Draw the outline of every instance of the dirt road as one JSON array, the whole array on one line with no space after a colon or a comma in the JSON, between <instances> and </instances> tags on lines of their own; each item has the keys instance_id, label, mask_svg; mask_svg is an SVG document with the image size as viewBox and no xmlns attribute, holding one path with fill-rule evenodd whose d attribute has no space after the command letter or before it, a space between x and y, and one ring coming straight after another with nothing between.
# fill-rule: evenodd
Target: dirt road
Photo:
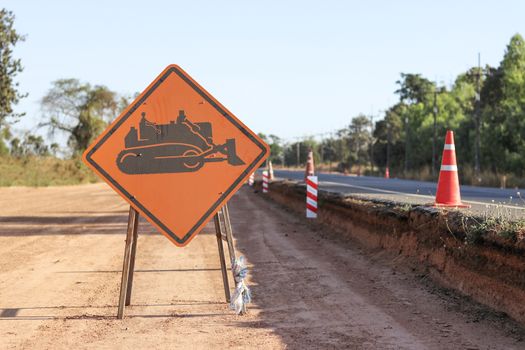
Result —
<instances>
[{"instance_id":1,"label":"dirt road","mask_svg":"<svg viewBox=\"0 0 525 350\"><path fill-rule=\"evenodd\" d=\"M244 188L231 201L230 211L238 251L246 257L251 269L248 283L252 289L254 301L247 316L235 316L225 303L213 226L209 225L185 248L177 248L145 222L141 220L132 303L126 310L126 317L122 322L115 318L128 208L105 184L83 186L46 188L0 188L0 349L69 349L73 348L122 349L210 348L307 349L351 348L356 349L525 349L525 331L502 315L497 315L459 296L437 288L422 275L403 269L404 262L380 252L365 251L351 242L342 242L320 227L305 224L301 219Z\"/></svg>"}]
</instances>

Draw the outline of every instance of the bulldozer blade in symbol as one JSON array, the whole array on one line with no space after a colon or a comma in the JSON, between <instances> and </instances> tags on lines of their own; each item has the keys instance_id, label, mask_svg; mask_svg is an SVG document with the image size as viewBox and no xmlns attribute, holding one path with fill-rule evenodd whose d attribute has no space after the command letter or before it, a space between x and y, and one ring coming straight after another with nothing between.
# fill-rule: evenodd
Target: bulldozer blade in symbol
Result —
<instances>
[{"instance_id":1,"label":"bulldozer blade in symbol","mask_svg":"<svg viewBox=\"0 0 525 350\"><path fill-rule=\"evenodd\" d=\"M235 140L233 139L228 139L226 142L227 160L228 164L235 166L242 165L246 163L240 159L236 153L236 147Z\"/></svg>"}]
</instances>

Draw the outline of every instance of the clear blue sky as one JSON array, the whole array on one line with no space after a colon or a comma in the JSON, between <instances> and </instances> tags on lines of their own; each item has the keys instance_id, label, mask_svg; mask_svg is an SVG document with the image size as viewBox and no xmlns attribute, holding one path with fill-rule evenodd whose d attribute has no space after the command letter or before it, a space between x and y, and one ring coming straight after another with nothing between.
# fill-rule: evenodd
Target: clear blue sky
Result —
<instances>
[{"instance_id":1,"label":"clear blue sky","mask_svg":"<svg viewBox=\"0 0 525 350\"><path fill-rule=\"evenodd\" d=\"M22 59L25 70L18 78L22 90L30 95L16 109L27 112L27 116L15 127L32 129L40 119L39 101L55 79L74 77L93 84L103 84L120 93L130 94L143 90L167 64L178 63L219 100L256 132L273 133L288 139L337 129L349 123L351 118L359 113L378 114L397 100L395 82L401 72L420 73L432 80L442 81L449 85L457 74L477 64L477 53L481 52L482 64L498 65L511 36L518 32L525 36L525 2L521 1L271 1L95 1L44 1L2 1L2 6L15 12L17 31L27 35L27 40L17 47L15 54Z\"/></svg>"}]
</instances>

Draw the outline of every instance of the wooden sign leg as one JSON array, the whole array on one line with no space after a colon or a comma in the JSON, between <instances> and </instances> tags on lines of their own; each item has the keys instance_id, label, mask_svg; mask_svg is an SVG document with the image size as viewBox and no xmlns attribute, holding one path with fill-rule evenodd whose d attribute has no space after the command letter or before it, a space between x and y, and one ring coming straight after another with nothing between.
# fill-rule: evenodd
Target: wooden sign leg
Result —
<instances>
[{"instance_id":1,"label":"wooden sign leg","mask_svg":"<svg viewBox=\"0 0 525 350\"><path fill-rule=\"evenodd\" d=\"M133 233L136 222L138 218L138 213L135 209L130 206L126 239L123 266L122 276L120 290L120 294L118 308L117 318L122 319L123 317L126 298L128 287L128 281L130 268L131 254L132 247L133 243L134 233Z\"/></svg>"},{"instance_id":2,"label":"wooden sign leg","mask_svg":"<svg viewBox=\"0 0 525 350\"><path fill-rule=\"evenodd\" d=\"M140 213L136 212L133 229L133 241L131 249L130 266L129 270L128 285L126 296L125 306L129 306L131 302L131 297L133 281L135 263L136 249L137 251L138 233L139 214Z\"/></svg>"},{"instance_id":3,"label":"wooden sign leg","mask_svg":"<svg viewBox=\"0 0 525 350\"><path fill-rule=\"evenodd\" d=\"M226 233L226 239L228 247L231 264L233 265L234 262L236 258L236 256L233 243L233 237L231 224L230 220L229 211L227 203L223 206L222 211L224 220L224 224Z\"/></svg>"},{"instance_id":4,"label":"wooden sign leg","mask_svg":"<svg viewBox=\"0 0 525 350\"><path fill-rule=\"evenodd\" d=\"M230 300L230 292L226 266L224 250L222 242L222 232L219 216L218 214L215 214L214 219L219 255L222 275L226 300L229 304Z\"/></svg>"}]
</instances>

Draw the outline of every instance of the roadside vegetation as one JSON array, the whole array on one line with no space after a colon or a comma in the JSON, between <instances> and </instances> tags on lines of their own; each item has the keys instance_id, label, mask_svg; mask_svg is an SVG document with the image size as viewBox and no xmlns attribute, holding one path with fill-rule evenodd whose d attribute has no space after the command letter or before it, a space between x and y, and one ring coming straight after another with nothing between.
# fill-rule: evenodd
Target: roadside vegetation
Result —
<instances>
[{"instance_id":1,"label":"roadside vegetation","mask_svg":"<svg viewBox=\"0 0 525 350\"><path fill-rule=\"evenodd\" d=\"M471 68L457 76L453 84L432 81L418 73L402 73L397 83L399 100L379 116L359 115L351 119L347 128L293 142L285 142L273 134L266 139L272 144L272 161L274 165L292 167L304 167L309 148L313 150L315 159L322 168L334 171L383 175L388 165L391 177L427 180L437 180L445 134L447 129L454 130L460 178L463 184L509 187L525 187L525 41L519 33L510 39L499 66L493 67L488 65Z\"/></svg>"},{"instance_id":2,"label":"roadside vegetation","mask_svg":"<svg viewBox=\"0 0 525 350\"><path fill-rule=\"evenodd\" d=\"M466 242L470 244L475 244L496 239L509 243L514 244L519 241L523 241L525 237L525 220L516 220L500 217L486 217L482 219L476 218L470 218L471 224L467 226L465 231L466 235Z\"/></svg>"},{"instance_id":3,"label":"roadside vegetation","mask_svg":"<svg viewBox=\"0 0 525 350\"><path fill-rule=\"evenodd\" d=\"M16 158L0 156L0 186L42 186L65 185L71 185L83 183L93 183L98 181L94 173L83 164L80 159L61 159L49 156L45 157L39 157L31 156L20 158Z\"/></svg>"},{"instance_id":4,"label":"roadside vegetation","mask_svg":"<svg viewBox=\"0 0 525 350\"><path fill-rule=\"evenodd\" d=\"M42 114L36 117L37 127L36 132L15 130L14 126L22 118L28 117L23 113L15 113L15 106L28 95L20 91L16 79L17 75L23 71L21 60L13 56L14 47L26 38L15 30L15 14L5 9L0 9L0 89L0 186L36 186L65 185L95 182L98 178L81 162L81 155L87 147L105 128L110 121L125 107L129 104L129 97L120 95L105 86L86 83L73 78L55 80L51 85L47 93L40 100ZM60 136L62 140L67 140L65 145L56 144L54 136Z\"/></svg>"}]
</instances>

